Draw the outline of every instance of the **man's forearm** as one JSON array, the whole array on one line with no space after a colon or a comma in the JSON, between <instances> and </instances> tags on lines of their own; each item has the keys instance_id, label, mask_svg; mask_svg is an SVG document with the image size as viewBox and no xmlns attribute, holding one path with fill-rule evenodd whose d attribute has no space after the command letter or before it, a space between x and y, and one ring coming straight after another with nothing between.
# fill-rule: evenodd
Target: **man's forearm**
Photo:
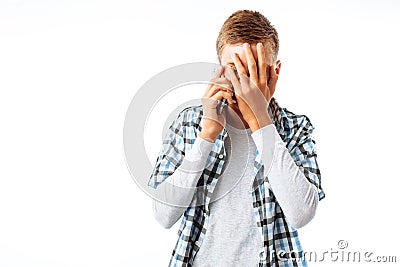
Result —
<instances>
[{"instance_id":1,"label":"man's forearm","mask_svg":"<svg viewBox=\"0 0 400 267\"><path fill-rule=\"evenodd\" d=\"M205 167L208 155L213 147L213 143L206 140L199 136L195 141L191 150L187 154L180 167L175 170L174 174L170 176L162 183L158 185L157 190L159 195L165 203L158 200L153 199L153 214L157 221L165 228L170 228L181 216L190 204L193 198L197 183Z\"/></svg>"},{"instance_id":2,"label":"man's forearm","mask_svg":"<svg viewBox=\"0 0 400 267\"><path fill-rule=\"evenodd\" d=\"M250 128L253 133L258 130L269 125L273 124L273 123L268 114L266 113L262 115L257 119L255 118L253 119L248 121L248 124Z\"/></svg>"},{"instance_id":3,"label":"man's forearm","mask_svg":"<svg viewBox=\"0 0 400 267\"><path fill-rule=\"evenodd\" d=\"M307 224L314 217L318 202L318 192L316 187L308 181L304 174L297 166L279 135L274 124L262 128L252 134L252 136L261 155L262 160L264 164L264 171L267 176L273 192L289 223L295 228L299 228Z\"/></svg>"}]
</instances>

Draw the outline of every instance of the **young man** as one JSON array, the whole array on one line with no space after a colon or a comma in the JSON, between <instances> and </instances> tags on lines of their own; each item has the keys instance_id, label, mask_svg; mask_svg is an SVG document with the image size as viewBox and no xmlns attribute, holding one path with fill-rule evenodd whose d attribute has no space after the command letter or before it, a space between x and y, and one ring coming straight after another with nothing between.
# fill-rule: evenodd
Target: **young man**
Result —
<instances>
[{"instance_id":1,"label":"young man","mask_svg":"<svg viewBox=\"0 0 400 267\"><path fill-rule=\"evenodd\" d=\"M171 266L307 266L296 229L305 225L314 217L318 202L326 196L321 186L321 177L317 162L315 142L311 134L314 128L307 116L296 114L280 106L273 96L282 64L277 58L279 43L277 31L263 15L254 11L242 10L234 13L224 22L218 37L216 47L221 67L203 95L202 105L185 108L173 122L165 139L148 185L159 190L164 190L163 194L174 206L154 199L153 204L154 217L164 228L169 228L183 216L178 233L179 237L170 261ZM170 184L188 189L177 194L166 187L165 179ZM220 112L220 104L225 98L229 106Z\"/></svg>"}]
</instances>

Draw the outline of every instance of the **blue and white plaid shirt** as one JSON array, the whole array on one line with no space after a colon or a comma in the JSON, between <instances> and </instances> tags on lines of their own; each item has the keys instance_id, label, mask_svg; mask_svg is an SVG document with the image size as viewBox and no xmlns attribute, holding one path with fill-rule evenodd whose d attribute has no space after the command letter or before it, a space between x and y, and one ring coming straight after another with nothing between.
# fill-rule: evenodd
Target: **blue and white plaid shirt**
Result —
<instances>
[{"instance_id":1,"label":"blue and white plaid shirt","mask_svg":"<svg viewBox=\"0 0 400 267\"><path fill-rule=\"evenodd\" d=\"M254 165L254 178L252 195L254 211L256 215L257 225L263 236L264 255L260 255L259 266L307 266L298 236L297 230L288 223L273 193L267 176L264 177L264 168L259 151L257 149ZM224 169L227 153L224 141L228 134L224 128L216 140L208 157L206 166L197 184L201 191L195 193L195 198L204 204L187 208L181 221L178 233L179 237L172 253L169 266L192 266L195 257L206 234L209 214L209 205L211 197L219 177ZM315 141L312 135L314 127L306 115L297 115L285 108L281 108L275 98L272 96L268 109L268 113L292 157L309 182L315 185L318 190L319 200L324 198L325 194L321 186L321 176L317 161L317 152L315 146ZM148 182L149 186L155 188L174 172L182 163L186 152L190 150L201 129L200 123L203 113L202 105L188 107L182 110L169 128L153 171Z\"/></svg>"}]
</instances>

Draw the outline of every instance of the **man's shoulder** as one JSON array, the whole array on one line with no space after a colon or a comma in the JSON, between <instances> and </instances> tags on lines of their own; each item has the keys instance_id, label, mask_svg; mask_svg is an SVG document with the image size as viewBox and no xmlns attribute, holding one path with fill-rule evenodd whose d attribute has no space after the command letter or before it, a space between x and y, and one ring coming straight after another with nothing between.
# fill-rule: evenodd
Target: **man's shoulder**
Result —
<instances>
[{"instance_id":1,"label":"man's shoulder","mask_svg":"<svg viewBox=\"0 0 400 267\"><path fill-rule=\"evenodd\" d=\"M282 139L286 143L290 143L290 145L293 145L307 137L311 135L314 129L314 127L310 120L309 116L302 113L295 112L291 109L279 104L277 100L274 97L271 104L272 112L272 116L274 117L275 125Z\"/></svg>"},{"instance_id":2,"label":"man's shoulder","mask_svg":"<svg viewBox=\"0 0 400 267\"><path fill-rule=\"evenodd\" d=\"M180 121L184 123L193 122L198 122L201 118L203 114L203 109L202 105L194 105L186 107L180 111L177 117Z\"/></svg>"},{"instance_id":3,"label":"man's shoulder","mask_svg":"<svg viewBox=\"0 0 400 267\"><path fill-rule=\"evenodd\" d=\"M280 132L282 139L291 153L298 153L302 149L304 149L305 143L307 143L307 147L311 146L314 142L313 133L314 127L310 119L307 115L294 112L286 108L282 107L280 112L282 117L282 127ZM303 146L300 150L294 149L300 146Z\"/></svg>"},{"instance_id":4,"label":"man's shoulder","mask_svg":"<svg viewBox=\"0 0 400 267\"><path fill-rule=\"evenodd\" d=\"M296 131L299 130L303 130L312 131L314 128L313 124L312 124L310 119L309 116L308 116L304 114L296 113L283 107L281 110L282 117L283 121L289 129Z\"/></svg>"}]
</instances>

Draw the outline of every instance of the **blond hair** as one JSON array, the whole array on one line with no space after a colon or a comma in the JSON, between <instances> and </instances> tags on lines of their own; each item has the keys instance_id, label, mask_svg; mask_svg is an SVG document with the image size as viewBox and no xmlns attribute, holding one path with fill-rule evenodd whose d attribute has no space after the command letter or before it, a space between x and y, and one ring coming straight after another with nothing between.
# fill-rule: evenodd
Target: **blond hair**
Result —
<instances>
[{"instance_id":1,"label":"blond hair","mask_svg":"<svg viewBox=\"0 0 400 267\"><path fill-rule=\"evenodd\" d=\"M268 47L271 51L274 61L276 61L279 49L279 40L277 31L267 18L257 11L245 10L239 10L230 15L221 28L216 43L216 49L219 61L220 60L222 51L225 45L230 45L247 42L250 43L261 42Z\"/></svg>"}]
</instances>

